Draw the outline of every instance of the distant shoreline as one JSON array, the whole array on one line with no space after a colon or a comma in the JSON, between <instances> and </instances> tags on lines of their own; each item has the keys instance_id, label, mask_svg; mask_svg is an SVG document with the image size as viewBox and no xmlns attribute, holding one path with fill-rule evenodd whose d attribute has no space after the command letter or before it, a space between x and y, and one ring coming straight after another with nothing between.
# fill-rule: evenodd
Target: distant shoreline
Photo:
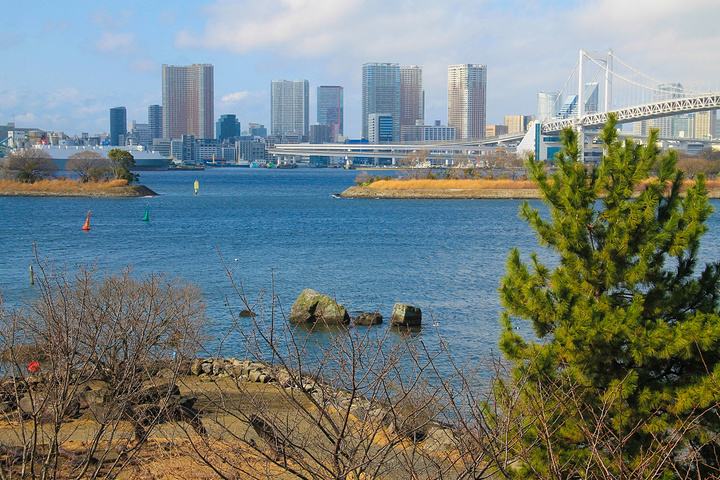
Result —
<instances>
[{"instance_id":1,"label":"distant shoreline","mask_svg":"<svg viewBox=\"0 0 720 480\"><path fill-rule=\"evenodd\" d=\"M106 182L94 182L82 183L76 180L62 179L44 180L33 183L26 183L9 180L0 180L0 197L90 197L113 198L131 198L149 196L158 196L156 192L143 185L134 185L120 184L116 181Z\"/></svg>"}]
</instances>

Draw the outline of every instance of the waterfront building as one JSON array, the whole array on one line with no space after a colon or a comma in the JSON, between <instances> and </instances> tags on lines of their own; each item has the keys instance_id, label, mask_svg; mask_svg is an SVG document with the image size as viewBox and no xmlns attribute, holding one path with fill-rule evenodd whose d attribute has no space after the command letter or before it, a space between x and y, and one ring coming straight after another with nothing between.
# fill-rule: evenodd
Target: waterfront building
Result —
<instances>
[{"instance_id":1,"label":"waterfront building","mask_svg":"<svg viewBox=\"0 0 720 480\"><path fill-rule=\"evenodd\" d=\"M541 122L554 118L557 114L558 108L559 92L555 91L550 92L538 92L537 97L537 120Z\"/></svg>"},{"instance_id":2,"label":"waterfront building","mask_svg":"<svg viewBox=\"0 0 720 480\"><path fill-rule=\"evenodd\" d=\"M395 129L393 115L389 114L373 113L368 115L368 139L370 144L392 143L395 141L394 132Z\"/></svg>"},{"instance_id":3,"label":"waterfront building","mask_svg":"<svg viewBox=\"0 0 720 480\"><path fill-rule=\"evenodd\" d=\"M649 132L649 122L645 120L641 121L635 122L632 123L632 129L633 135L640 136L638 137L646 138Z\"/></svg>"},{"instance_id":4,"label":"waterfront building","mask_svg":"<svg viewBox=\"0 0 720 480\"><path fill-rule=\"evenodd\" d=\"M584 84L584 107L583 114L594 113L598 112L598 86L597 82L589 82ZM559 110L557 116L560 118L569 118L576 117L578 112L578 95L568 95Z\"/></svg>"},{"instance_id":5,"label":"waterfront building","mask_svg":"<svg viewBox=\"0 0 720 480\"><path fill-rule=\"evenodd\" d=\"M218 140L214 139L196 139L195 141L196 163L209 162L217 162L222 161Z\"/></svg>"},{"instance_id":6,"label":"waterfront building","mask_svg":"<svg viewBox=\"0 0 720 480\"><path fill-rule=\"evenodd\" d=\"M147 149L152 144L151 131L149 124L145 123L137 123L136 121L132 121L131 126L131 130L127 136L125 144L140 145Z\"/></svg>"},{"instance_id":7,"label":"waterfront building","mask_svg":"<svg viewBox=\"0 0 720 480\"><path fill-rule=\"evenodd\" d=\"M214 138L213 130L214 124L214 69L212 64L195 64L188 66L177 66L163 64L162 69L162 90L163 104L162 108L163 124L162 130L165 137L174 139L179 138L183 135L191 135L198 138Z\"/></svg>"},{"instance_id":8,"label":"waterfront building","mask_svg":"<svg viewBox=\"0 0 720 480\"><path fill-rule=\"evenodd\" d=\"M265 161L266 157L267 147L265 140L259 136L242 136L236 143L236 159L246 162L260 162Z\"/></svg>"},{"instance_id":9,"label":"waterfront building","mask_svg":"<svg viewBox=\"0 0 720 480\"><path fill-rule=\"evenodd\" d=\"M506 124L500 125L502 124L491 124L486 126L486 137L493 137L507 134L509 129Z\"/></svg>"},{"instance_id":10,"label":"waterfront building","mask_svg":"<svg viewBox=\"0 0 720 480\"><path fill-rule=\"evenodd\" d=\"M335 138L333 134L334 130L331 125L320 124L310 125L309 142L312 143L319 144L332 142Z\"/></svg>"},{"instance_id":11,"label":"waterfront building","mask_svg":"<svg viewBox=\"0 0 720 480\"><path fill-rule=\"evenodd\" d=\"M504 118L504 124L507 128L507 133L509 134L522 133L526 132L530 122L532 121L532 117L527 115L505 115Z\"/></svg>"},{"instance_id":12,"label":"waterfront building","mask_svg":"<svg viewBox=\"0 0 720 480\"><path fill-rule=\"evenodd\" d=\"M687 131L688 127L688 119L682 119L682 116L678 115L676 116L670 116L662 117L650 120L649 124L651 128L655 128L659 130L659 136L662 138L670 138L680 131ZM684 89L681 83L665 83L657 85L657 90L654 96L656 101L658 101L682 97L684 93Z\"/></svg>"},{"instance_id":13,"label":"waterfront building","mask_svg":"<svg viewBox=\"0 0 720 480\"><path fill-rule=\"evenodd\" d=\"M225 114L220 116L216 124L216 130L217 140L221 143L227 140L228 141L238 137L241 135L241 126L235 114Z\"/></svg>"},{"instance_id":14,"label":"waterfront building","mask_svg":"<svg viewBox=\"0 0 720 480\"><path fill-rule=\"evenodd\" d=\"M255 136L264 138L267 137L267 130L265 126L261 124L255 123L248 123L248 132L250 136Z\"/></svg>"},{"instance_id":15,"label":"waterfront building","mask_svg":"<svg viewBox=\"0 0 720 480\"><path fill-rule=\"evenodd\" d=\"M317 89L317 121L319 125L327 125L331 127L332 133L332 141L335 141L339 135L343 135L344 123L343 87L339 86L319 86Z\"/></svg>"},{"instance_id":16,"label":"waterfront building","mask_svg":"<svg viewBox=\"0 0 720 480\"><path fill-rule=\"evenodd\" d=\"M292 81L284 80L274 80L271 84L271 134L279 136L296 135L306 140L309 133L309 82L305 80Z\"/></svg>"},{"instance_id":17,"label":"waterfront building","mask_svg":"<svg viewBox=\"0 0 720 480\"><path fill-rule=\"evenodd\" d=\"M173 139L171 142L171 152L173 157L183 163L192 164L199 163L198 154L194 135L182 135L180 139Z\"/></svg>"},{"instance_id":18,"label":"waterfront building","mask_svg":"<svg viewBox=\"0 0 720 480\"><path fill-rule=\"evenodd\" d=\"M162 128L163 123L162 110L162 105L150 105L148 108L148 123L150 130L151 137L151 141L157 138L163 138L163 132Z\"/></svg>"},{"instance_id":19,"label":"waterfront building","mask_svg":"<svg viewBox=\"0 0 720 480\"><path fill-rule=\"evenodd\" d=\"M390 116L393 129L391 141L397 141L400 137L400 118L401 114L400 91L400 66L396 63L367 63L362 66L362 137L369 139L369 125L370 115L381 114Z\"/></svg>"},{"instance_id":20,"label":"waterfront building","mask_svg":"<svg viewBox=\"0 0 720 480\"><path fill-rule=\"evenodd\" d=\"M475 64L459 64L448 66L448 125L455 128L458 139L465 140L473 140L483 138L485 134L486 118L486 102L487 70L485 65Z\"/></svg>"},{"instance_id":21,"label":"waterfront building","mask_svg":"<svg viewBox=\"0 0 720 480\"><path fill-rule=\"evenodd\" d=\"M155 151L165 157L171 157L171 140L163 138L154 138L152 141L151 151Z\"/></svg>"},{"instance_id":22,"label":"waterfront building","mask_svg":"<svg viewBox=\"0 0 720 480\"><path fill-rule=\"evenodd\" d=\"M110 145L115 146L120 146L125 144L124 139L127 134L127 114L126 107L115 107L110 109Z\"/></svg>"},{"instance_id":23,"label":"waterfront building","mask_svg":"<svg viewBox=\"0 0 720 480\"><path fill-rule=\"evenodd\" d=\"M693 138L704 139L715 138L717 125L716 110L710 111L698 112L694 114L694 131Z\"/></svg>"},{"instance_id":24,"label":"waterfront building","mask_svg":"<svg viewBox=\"0 0 720 480\"><path fill-rule=\"evenodd\" d=\"M403 126L415 126L424 123L424 95L422 79L422 66L411 65L413 66L400 66L400 101L401 105L400 124L401 130Z\"/></svg>"},{"instance_id":25,"label":"waterfront building","mask_svg":"<svg viewBox=\"0 0 720 480\"><path fill-rule=\"evenodd\" d=\"M433 125L422 125L418 119L418 124L411 126L406 125L401 127L401 142L427 142L434 141L441 142L452 141L456 139L456 132L455 128L442 125L440 120L436 120Z\"/></svg>"}]
</instances>

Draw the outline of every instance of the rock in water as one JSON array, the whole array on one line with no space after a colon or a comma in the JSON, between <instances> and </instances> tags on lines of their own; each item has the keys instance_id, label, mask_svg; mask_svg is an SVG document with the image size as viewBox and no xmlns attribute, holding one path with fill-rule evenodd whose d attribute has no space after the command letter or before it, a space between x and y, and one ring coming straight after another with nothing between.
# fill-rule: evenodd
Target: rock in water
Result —
<instances>
[{"instance_id":1,"label":"rock in water","mask_svg":"<svg viewBox=\"0 0 720 480\"><path fill-rule=\"evenodd\" d=\"M412 327L421 327L422 313L420 308L406 304L396 303L393 308L391 319L391 326Z\"/></svg>"},{"instance_id":2,"label":"rock in water","mask_svg":"<svg viewBox=\"0 0 720 480\"><path fill-rule=\"evenodd\" d=\"M354 317L353 322L354 325L365 326L370 326L380 324L383 322L383 316L378 312L363 312Z\"/></svg>"},{"instance_id":3,"label":"rock in water","mask_svg":"<svg viewBox=\"0 0 720 480\"><path fill-rule=\"evenodd\" d=\"M305 289L300 293L292 307L289 318L290 322L295 323L314 323L319 322L329 325L347 325L350 321L350 317L345 307L339 304L329 296L317 292L311 289Z\"/></svg>"}]
</instances>

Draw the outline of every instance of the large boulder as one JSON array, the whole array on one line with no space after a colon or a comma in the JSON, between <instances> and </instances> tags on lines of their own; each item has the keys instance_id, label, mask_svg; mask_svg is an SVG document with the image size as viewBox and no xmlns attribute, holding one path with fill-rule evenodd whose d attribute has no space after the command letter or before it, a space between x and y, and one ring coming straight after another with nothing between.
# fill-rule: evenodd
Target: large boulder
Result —
<instances>
[{"instance_id":1,"label":"large boulder","mask_svg":"<svg viewBox=\"0 0 720 480\"><path fill-rule=\"evenodd\" d=\"M292 307L289 318L290 322L295 323L314 323L319 322L328 325L347 325L350 321L350 317L345 307L339 304L329 296L317 292L311 289L305 289L300 293Z\"/></svg>"},{"instance_id":2,"label":"large boulder","mask_svg":"<svg viewBox=\"0 0 720 480\"><path fill-rule=\"evenodd\" d=\"M396 303L393 307L391 319L391 326L408 327L421 327L422 313L420 308L406 304Z\"/></svg>"},{"instance_id":3,"label":"large boulder","mask_svg":"<svg viewBox=\"0 0 720 480\"><path fill-rule=\"evenodd\" d=\"M383 322L383 318L382 314L376 311L377 312L362 312L357 315L353 318L353 324L359 326L370 326L380 324Z\"/></svg>"}]
</instances>

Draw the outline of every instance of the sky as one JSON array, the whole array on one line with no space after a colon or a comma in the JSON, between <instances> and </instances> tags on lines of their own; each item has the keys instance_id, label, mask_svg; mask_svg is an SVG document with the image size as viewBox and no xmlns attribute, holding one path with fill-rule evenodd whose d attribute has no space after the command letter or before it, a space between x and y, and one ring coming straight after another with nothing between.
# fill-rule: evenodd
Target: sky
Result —
<instances>
[{"instance_id":1,"label":"sky","mask_svg":"<svg viewBox=\"0 0 720 480\"><path fill-rule=\"evenodd\" d=\"M315 88L319 85L342 85L345 89L345 134L357 138L361 128L361 65L367 61L423 65L427 123L447 120L447 65L458 63L487 64L487 123L502 123L505 114L535 114L537 91L561 89L577 62L579 48L600 53L611 47L622 60L652 78L720 91L720 13L718 0L329 0L176 0L172 1L126 0L121 1L59 0L50 2L2 2L3 21L0 30L0 125L13 121L19 126L63 131L68 134L107 132L109 128L109 107L127 106L129 121L147 122L147 105L161 102L161 64L213 63L215 67L215 114L236 113L244 130L249 122L270 123L270 82L275 79L308 79L310 83L310 119L315 122Z\"/></svg>"}]
</instances>

